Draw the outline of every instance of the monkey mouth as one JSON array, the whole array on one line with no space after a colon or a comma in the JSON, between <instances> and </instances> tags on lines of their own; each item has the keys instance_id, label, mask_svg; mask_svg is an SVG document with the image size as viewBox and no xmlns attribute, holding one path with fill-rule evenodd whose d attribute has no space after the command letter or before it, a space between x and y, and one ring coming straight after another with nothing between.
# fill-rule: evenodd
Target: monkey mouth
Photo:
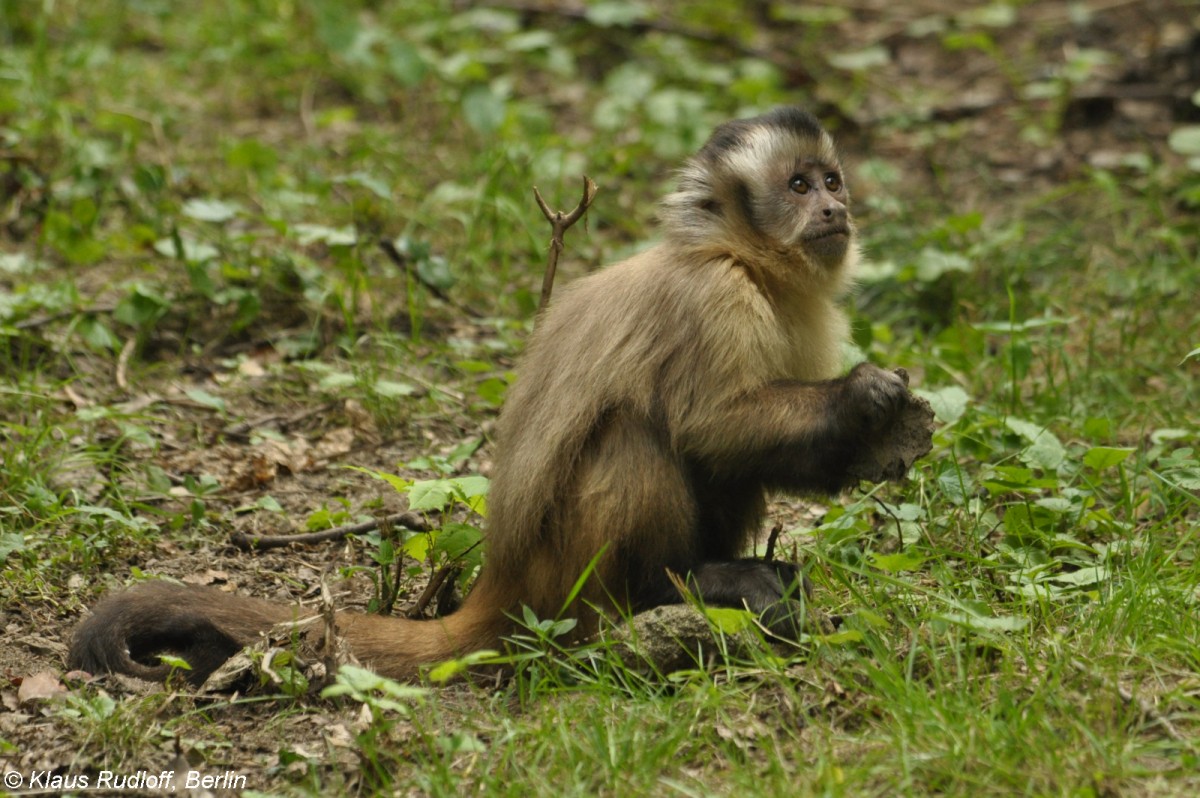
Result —
<instances>
[{"instance_id":1,"label":"monkey mouth","mask_svg":"<svg viewBox=\"0 0 1200 798\"><path fill-rule=\"evenodd\" d=\"M811 242L826 239L836 236L848 237L850 233L849 228L844 226L840 226L821 231L804 237L804 241Z\"/></svg>"},{"instance_id":2,"label":"monkey mouth","mask_svg":"<svg viewBox=\"0 0 1200 798\"><path fill-rule=\"evenodd\" d=\"M849 248L850 239L850 230L848 226L832 226L826 229L820 230L804 237L803 246L804 251L816 262L831 267L839 263L844 259Z\"/></svg>"}]
</instances>

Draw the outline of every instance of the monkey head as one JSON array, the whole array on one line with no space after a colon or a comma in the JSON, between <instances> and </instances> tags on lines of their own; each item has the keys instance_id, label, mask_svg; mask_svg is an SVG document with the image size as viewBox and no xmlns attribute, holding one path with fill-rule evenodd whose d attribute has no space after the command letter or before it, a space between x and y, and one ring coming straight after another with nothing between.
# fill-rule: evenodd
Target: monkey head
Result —
<instances>
[{"instance_id":1,"label":"monkey head","mask_svg":"<svg viewBox=\"0 0 1200 798\"><path fill-rule=\"evenodd\" d=\"M716 254L735 254L742 260L757 260L759 266L823 273L836 276L849 271L856 257L855 231L840 159L831 137L811 114L788 106L754 118L735 120L717 127L701 150L682 168L677 191L663 201L662 217L669 235L686 246Z\"/></svg>"}]
</instances>

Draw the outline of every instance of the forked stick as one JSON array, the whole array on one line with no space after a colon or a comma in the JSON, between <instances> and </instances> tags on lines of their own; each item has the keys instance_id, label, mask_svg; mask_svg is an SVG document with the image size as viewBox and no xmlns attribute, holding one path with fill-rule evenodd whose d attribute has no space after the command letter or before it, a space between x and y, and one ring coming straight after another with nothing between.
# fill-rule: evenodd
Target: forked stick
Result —
<instances>
[{"instance_id":1,"label":"forked stick","mask_svg":"<svg viewBox=\"0 0 1200 798\"><path fill-rule=\"evenodd\" d=\"M533 189L536 200L545 217L552 227L552 237L550 243L547 268L543 280L538 310L539 318L548 304L551 294L559 256L565 247L563 239L564 232L586 213L597 192L597 185L584 174L583 194L580 202L571 212L552 211L547 205L536 186Z\"/></svg>"}]
</instances>

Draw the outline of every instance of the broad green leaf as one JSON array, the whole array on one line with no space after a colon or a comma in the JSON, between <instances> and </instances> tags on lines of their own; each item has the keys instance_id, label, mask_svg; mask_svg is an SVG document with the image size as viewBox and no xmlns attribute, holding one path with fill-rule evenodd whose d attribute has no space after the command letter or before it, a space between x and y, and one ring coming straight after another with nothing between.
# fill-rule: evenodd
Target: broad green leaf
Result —
<instances>
[{"instance_id":1,"label":"broad green leaf","mask_svg":"<svg viewBox=\"0 0 1200 798\"><path fill-rule=\"evenodd\" d=\"M479 449L483 442L483 438L470 438L465 440L455 447L445 457L447 462L457 466L464 462Z\"/></svg>"},{"instance_id":2,"label":"broad green leaf","mask_svg":"<svg viewBox=\"0 0 1200 798\"><path fill-rule=\"evenodd\" d=\"M916 264L916 277L922 282L929 283L935 281L943 275L952 272L959 272L966 273L972 270L972 263L964 256L955 252L948 252L930 247L926 247L918 254Z\"/></svg>"},{"instance_id":3,"label":"broad green leaf","mask_svg":"<svg viewBox=\"0 0 1200 798\"><path fill-rule=\"evenodd\" d=\"M451 559L464 558L468 565L479 566L482 561L481 556L482 548L479 544L483 538L480 530L472 525L455 522L449 522L443 526L435 542L434 550L442 552Z\"/></svg>"},{"instance_id":4,"label":"broad green leaf","mask_svg":"<svg viewBox=\"0 0 1200 798\"><path fill-rule=\"evenodd\" d=\"M941 490L947 498L956 504L962 504L975 493L975 484L970 474L965 471L957 470L948 470L938 475L937 482Z\"/></svg>"},{"instance_id":5,"label":"broad green leaf","mask_svg":"<svg viewBox=\"0 0 1200 798\"><path fill-rule=\"evenodd\" d=\"M398 398L410 396L416 392L417 387L409 383L381 379L376 381L373 386L374 391L381 397L390 398Z\"/></svg>"},{"instance_id":6,"label":"broad green leaf","mask_svg":"<svg viewBox=\"0 0 1200 798\"><path fill-rule=\"evenodd\" d=\"M323 44L335 53L344 55L350 51L361 33L357 14L348 13L340 3L320 2L313 3L310 12L313 16L318 38Z\"/></svg>"},{"instance_id":7,"label":"broad green leaf","mask_svg":"<svg viewBox=\"0 0 1200 798\"><path fill-rule=\"evenodd\" d=\"M957 386L949 386L933 391L917 389L913 393L927 400L933 409L937 418L947 424L952 424L962 417L970 401L969 395L961 388Z\"/></svg>"},{"instance_id":8,"label":"broad green leaf","mask_svg":"<svg viewBox=\"0 0 1200 798\"><path fill-rule=\"evenodd\" d=\"M450 480L456 487L463 498L468 499L487 495L490 484L488 478L480 475L469 475L471 476L457 477Z\"/></svg>"},{"instance_id":9,"label":"broad green leaf","mask_svg":"<svg viewBox=\"0 0 1200 798\"><path fill-rule=\"evenodd\" d=\"M0 253L0 272L16 275L29 275L45 268L47 264L42 261L34 259L29 253L17 252L13 253Z\"/></svg>"},{"instance_id":10,"label":"broad green leaf","mask_svg":"<svg viewBox=\"0 0 1200 798\"><path fill-rule=\"evenodd\" d=\"M497 131L503 122L506 114L506 100L487 85L479 84L470 87L464 91L462 101L463 116L469 126L481 134L488 135Z\"/></svg>"},{"instance_id":11,"label":"broad green leaf","mask_svg":"<svg viewBox=\"0 0 1200 798\"><path fill-rule=\"evenodd\" d=\"M1085 454L1083 458L1084 465L1093 470L1098 471L1109 468L1122 462L1130 456L1135 450L1134 448L1100 446L1089 449Z\"/></svg>"},{"instance_id":12,"label":"broad green leaf","mask_svg":"<svg viewBox=\"0 0 1200 798\"><path fill-rule=\"evenodd\" d=\"M274 170L278 163L278 154L275 149L253 138L239 141L229 146L225 153L225 160L228 165L237 169L245 169L260 173L268 173Z\"/></svg>"},{"instance_id":13,"label":"broad green leaf","mask_svg":"<svg viewBox=\"0 0 1200 798\"><path fill-rule=\"evenodd\" d=\"M409 507L413 510L442 510L448 505L451 499L451 489L443 480L431 480L429 481L417 481L409 488Z\"/></svg>"},{"instance_id":14,"label":"broad green leaf","mask_svg":"<svg viewBox=\"0 0 1200 798\"><path fill-rule=\"evenodd\" d=\"M365 668L348 664L338 666L335 683L321 692L323 697L350 695L360 700L364 700L372 693L381 693L395 699L413 700L422 698L430 693L427 689L399 683L381 676Z\"/></svg>"},{"instance_id":15,"label":"broad green leaf","mask_svg":"<svg viewBox=\"0 0 1200 798\"><path fill-rule=\"evenodd\" d=\"M940 614L934 617L950 623L979 631L1014 632L1025 628L1029 623L1029 619L1024 617L1010 616L984 616L963 612L958 613L946 613Z\"/></svg>"},{"instance_id":16,"label":"broad green leaf","mask_svg":"<svg viewBox=\"0 0 1200 798\"><path fill-rule=\"evenodd\" d=\"M167 298L150 287L139 284L133 287L129 294L119 303L113 314L113 318L124 324L139 328L145 328L150 326L167 313L170 307L170 303Z\"/></svg>"},{"instance_id":17,"label":"broad green leaf","mask_svg":"<svg viewBox=\"0 0 1200 798\"><path fill-rule=\"evenodd\" d=\"M829 645L844 645L862 642L865 638L862 632L857 630L848 629L843 630L827 635L811 635L813 639Z\"/></svg>"},{"instance_id":18,"label":"broad green leaf","mask_svg":"<svg viewBox=\"0 0 1200 798\"><path fill-rule=\"evenodd\" d=\"M383 180L367 172L360 170L336 177L333 182L360 186L367 189L381 199L390 200L392 195L390 187Z\"/></svg>"},{"instance_id":19,"label":"broad green leaf","mask_svg":"<svg viewBox=\"0 0 1200 798\"><path fill-rule=\"evenodd\" d=\"M1073 505L1069 499L1059 496L1053 496L1040 498L1035 501L1035 505L1055 513L1065 513L1073 510Z\"/></svg>"},{"instance_id":20,"label":"broad green leaf","mask_svg":"<svg viewBox=\"0 0 1200 798\"><path fill-rule=\"evenodd\" d=\"M496 368L495 364L486 361L478 360L458 360L453 363L454 367L468 374L479 374L491 372Z\"/></svg>"},{"instance_id":21,"label":"broad green leaf","mask_svg":"<svg viewBox=\"0 0 1200 798\"><path fill-rule=\"evenodd\" d=\"M398 39L392 39L388 46L388 65L390 73L405 87L413 87L424 77L428 70L428 64L417 49L410 44Z\"/></svg>"},{"instance_id":22,"label":"broad green leaf","mask_svg":"<svg viewBox=\"0 0 1200 798\"><path fill-rule=\"evenodd\" d=\"M964 28L970 28L978 25L986 27L1001 28L1010 27L1016 23L1017 19L1016 9L1008 3L1002 2L996 2L990 4L962 11L956 15L959 25Z\"/></svg>"},{"instance_id":23,"label":"broad green leaf","mask_svg":"<svg viewBox=\"0 0 1200 798\"><path fill-rule=\"evenodd\" d=\"M318 384L321 389L327 391L335 391L357 385L358 379L353 373L333 371L322 377Z\"/></svg>"},{"instance_id":24,"label":"broad green leaf","mask_svg":"<svg viewBox=\"0 0 1200 798\"><path fill-rule=\"evenodd\" d=\"M1007 427L1031 443L1021 453L1021 461L1048 470L1055 470L1066 459L1066 452L1060 441L1044 427L1010 416L1005 421Z\"/></svg>"},{"instance_id":25,"label":"broad green leaf","mask_svg":"<svg viewBox=\"0 0 1200 798\"><path fill-rule=\"evenodd\" d=\"M864 625L879 629L889 628L891 624L884 616L870 609L864 608L859 608L852 617L853 621L859 625Z\"/></svg>"},{"instance_id":26,"label":"broad green leaf","mask_svg":"<svg viewBox=\"0 0 1200 798\"><path fill-rule=\"evenodd\" d=\"M473 666L490 663L499 657L499 652L486 649L474 652L461 658L447 661L439 664L430 669L428 673L429 679L435 683L443 683L457 676L466 672Z\"/></svg>"},{"instance_id":27,"label":"broad green leaf","mask_svg":"<svg viewBox=\"0 0 1200 798\"><path fill-rule=\"evenodd\" d=\"M878 569L892 573L918 570L924 562L925 558L915 554L901 552L885 555L875 554L870 559L871 564Z\"/></svg>"},{"instance_id":28,"label":"broad green leaf","mask_svg":"<svg viewBox=\"0 0 1200 798\"><path fill-rule=\"evenodd\" d=\"M891 58L887 49L881 46L874 46L859 50L842 53L835 53L827 57L828 62L836 68L851 71L863 71L888 64Z\"/></svg>"},{"instance_id":29,"label":"broad green leaf","mask_svg":"<svg viewBox=\"0 0 1200 798\"><path fill-rule=\"evenodd\" d=\"M554 34L547 30L534 30L512 35L505 43L506 49L512 52L528 52L549 49L555 44Z\"/></svg>"},{"instance_id":30,"label":"broad green leaf","mask_svg":"<svg viewBox=\"0 0 1200 798\"><path fill-rule=\"evenodd\" d=\"M259 508L270 512L283 513L283 507L275 498L269 495L266 495L259 498L255 501L255 506Z\"/></svg>"},{"instance_id":31,"label":"broad green leaf","mask_svg":"<svg viewBox=\"0 0 1200 798\"><path fill-rule=\"evenodd\" d=\"M443 510L454 500L460 501L473 511L482 515L486 515L486 497L490 483L486 477L475 475L445 479L415 481L409 490L409 507L414 510Z\"/></svg>"},{"instance_id":32,"label":"broad green leaf","mask_svg":"<svg viewBox=\"0 0 1200 798\"><path fill-rule=\"evenodd\" d=\"M235 217L240 212L241 207L235 203L214 199L195 198L186 201L180 210L184 215L197 220L218 223L227 221Z\"/></svg>"},{"instance_id":33,"label":"broad green leaf","mask_svg":"<svg viewBox=\"0 0 1200 798\"><path fill-rule=\"evenodd\" d=\"M429 256L429 257L417 260L416 269L423 281L444 291L453 287L457 281L449 267L449 263L446 259L439 256Z\"/></svg>"},{"instance_id":34,"label":"broad green leaf","mask_svg":"<svg viewBox=\"0 0 1200 798\"><path fill-rule=\"evenodd\" d=\"M315 243L323 243L329 246L351 246L356 243L357 237L353 228L348 226L336 228L317 224L299 223L290 228L300 244L306 246Z\"/></svg>"},{"instance_id":35,"label":"broad green leaf","mask_svg":"<svg viewBox=\"0 0 1200 798\"><path fill-rule=\"evenodd\" d=\"M647 17L649 10L645 4L631 0L601 0L586 4L586 16L589 22L599 27L628 26Z\"/></svg>"},{"instance_id":36,"label":"broad green leaf","mask_svg":"<svg viewBox=\"0 0 1200 798\"><path fill-rule=\"evenodd\" d=\"M199 388L195 389L189 389L184 392L188 398L197 403L222 413L226 411L226 403L223 399Z\"/></svg>"},{"instance_id":37,"label":"broad green leaf","mask_svg":"<svg viewBox=\"0 0 1200 798\"><path fill-rule=\"evenodd\" d=\"M436 537L436 532L429 533L417 533L408 538L401 546L401 550L409 557L419 562L425 562L428 558L429 552L433 545Z\"/></svg>"},{"instance_id":38,"label":"broad green leaf","mask_svg":"<svg viewBox=\"0 0 1200 798\"><path fill-rule=\"evenodd\" d=\"M1023 504L1015 504L1005 508L1003 519L1003 526L1006 532L1017 537L1023 538L1030 534L1041 535L1030 508Z\"/></svg>"},{"instance_id":39,"label":"broad green leaf","mask_svg":"<svg viewBox=\"0 0 1200 798\"><path fill-rule=\"evenodd\" d=\"M476 387L476 392L479 397L486 402L494 406L501 406L507 393L508 383L502 379L496 378L489 378L479 383Z\"/></svg>"},{"instance_id":40,"label":"broad green leaf","mask_svg":"<svg viewBox=\"0 0 1200 798\"><path fill-rule=\"evenodd\" d=\"M756 615L746 610L733 608L704 607L703 611L708 620L719 629L722 633L731 635L742 632L755 626Z\"/></svg>"},{"instance_id":41,"label":"broad green leaf","mask_svg":"<svg viewBox=\"0 0 1200 798\"><path fill-rule=\"evenodd\" d=\"M1200 125L1185 125L1175 129L1169 134L1168 145L1174 151L1186 156L1193 156L1200 155Z\"/></svg>"},{"instance_id":42,"label":"broad green leaf","mask_svg":"<svg viewBox=\"0 0 1200 798\"><path fill-rule=\"evenodd\" d=\"M191 263L200 263L214 259L220 254L216 248L206 243L196 241L184 235L157 240L153 246L154 250L165 257L172 258L178 258Z\"/></svg>"},{"instance_id":43,"label":"broad green leaf","mask_svg":"<svg viewBox=\"0 0 1200 798\"><path fill-rule=\"evenodd\" d=\"M0 534L0 563L4 562L10 554L26 550L26 542L23 534L15 532L4 532Z\"/></svg>"},{"instance_id":44,"label":"broad green leaf","mask_svg":"<svg viewBox=\"0 0 1200 798\"><path fill-rule=\"evenodd\" d=\"M104 322L97 317L86 316L81 318L76 326L76 332L85 343L94 350L116 352L121 346L121 342Z\"/></svg>"},{"instance_id":45,"label":"broad green leaf","mask_svg":"<svg viewBox=\"0 0 1200 798\"><path fill-rule=\"evenodd\" d=\"M1151 432L1150 437L1151 441L1155 444L1160 444L1176 440L1186 440L1192 437L1194 433L1186 429L1176 428L1160 428Z\"/></svg>"},{"instance_id":46,"label":"broad green leaf","mask_svg":"<svg viewBox=\"0 0 1200 798\"><path fill-rule=\"evenodd\" d=\"M798 22L811 26L822 26L845 21L850 18L851 13L848 9L833 5L815 5L784 3L778 3L771 7L772 15L782 21Z\"/></svg>"},{"instance_id":47,"label":"broad green leaf","mask_svg":"<svg viewBox=\"0 0 1200 798\"><path fill-rule=\"evenodd\" d=\"M974 329L984 332L1004 334L1019 333L1053 327L1068 326L1074 321L1074 317L1064 318L1053 318L1039 317L1016 322L1007 320L994 322L980 322L973 325Z\"/></svg>"},{"instance_id":48,"label":"broad green leaf","mask_svg":"<svg viewBox=\"0 0 1200 798\"><path fill-rule=\"evenodd\" d=\"M905 521L915 521L919 520L925 515L920 505L909 502L903 502L898 505L887 505L889 514L898 520Z\"/></svg>"},{"instance_id":49,"label":"broad green leaf","mask_svg":"<svg viewBox=\"0 0 1200 798\"><path fill-rule=\"evenodd\" d=\"M1112 577L1108 565L1099 565L1082 568L1075 571L1058 573L1046 577L1045 581L1049 581L1059 584L1080 587L1095 585L1107 581Z\"/></svg>"}]
</instances>

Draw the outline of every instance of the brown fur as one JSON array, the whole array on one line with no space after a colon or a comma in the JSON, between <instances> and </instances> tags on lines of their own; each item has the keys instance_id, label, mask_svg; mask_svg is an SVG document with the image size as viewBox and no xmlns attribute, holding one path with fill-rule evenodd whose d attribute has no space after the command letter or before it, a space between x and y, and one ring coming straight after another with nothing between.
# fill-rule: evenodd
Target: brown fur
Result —
<instances>
[{"instance_id":1,"label":"brown fur","mask_svg":"<svg viewBox=\"0 0 1200 798\"><path fill-rule=\"evenodd\" d=\"M768 610L789 592L796 573L785 566L736 560L760 525L768 489L833 492L847 483L846 466L874 432L893 418L905 389L900 377L863 364L839 380L848 325L838 303L850 282L857 255L846 190L827 180L842 173L832 142L810 115L785 108L765 116L723 125L681 173L679 190L663 202L663 243L561 290L533 335L499 422L499 451L489 499L488 563L460 611L440 620L423 622L341 613L337 625L358 658L387 676L413 677L420 665L499 644L524 604L544 618L568 612L579 618L582 635L594 630L599 612L639 610L678 599L666 571L687 574L706 600ZM106 599L78 629L70 655L73 666L161 677L164 669L139 663L159 648L173 649L194 660L196 680L271 624L294 616L294 609L206 590L150 583ZM569 591L595 557L597 566L574 607L564 607Z\"/></svg>"}]
</instances>

